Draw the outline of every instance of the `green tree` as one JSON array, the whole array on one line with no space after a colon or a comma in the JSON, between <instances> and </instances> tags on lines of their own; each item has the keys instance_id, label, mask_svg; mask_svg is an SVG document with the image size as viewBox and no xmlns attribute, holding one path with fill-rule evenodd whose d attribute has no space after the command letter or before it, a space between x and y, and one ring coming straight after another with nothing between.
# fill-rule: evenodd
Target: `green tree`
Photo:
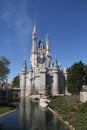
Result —
<instances>
[{"instance_id":1,"label":"green tree","mask_svg":"<svg viewBox=\"0 0 87 130\"><path fill-rule=\"evenodd\" d=\"M8 67L10 63L10 62L6 57L2 56L0 58L0 81L3 82L7 79L7 75L10 73L10 69Z\"/></svg>"},{"instance_id":2,"label":"green tree","mask_svg":"<svg viewBox=\"0 0 87 130\"><path fill-rule=\"evenodd\" d=\"M19 87L19 76L18 76L14 77L14 78L12 82L12 87Z\"/></svg>"},{"instance_id":3,"label":"green tree","mask_svg":"<svg viewBox=\"0 0 87 130\"><path fill-rule=\"evenodd\" d=\"M80 62L75 63L69 68L68 69L67 80L66 84L67 82L67 88L69 92L73 94L76 93L76 94L80 92L82 90L82 86L83 84L87 84L87 66L86 65L81 62L83 61L78 61Z\"/></svg>"}]
</instances>

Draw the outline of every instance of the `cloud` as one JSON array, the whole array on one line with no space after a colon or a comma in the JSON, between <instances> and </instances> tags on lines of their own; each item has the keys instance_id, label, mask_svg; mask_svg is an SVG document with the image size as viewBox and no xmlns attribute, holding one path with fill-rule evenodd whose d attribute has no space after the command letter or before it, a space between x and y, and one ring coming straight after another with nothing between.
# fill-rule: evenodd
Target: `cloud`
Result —
<instances>
[{"instance_id":1,"label":"cloud","mask_svg":"<svg viewBox=\"0 0 87 130\"><path fill-rule=\"evenodd\" d=\"M19 69L21 65L23 60L28 57L29 59L29 52L31 48L31 44L29 44L31 40L31 36L33 24L31 16L30 18L29 10L31 3L32 0L0 0L0 44L1 42L0 47L1 48L0 55L3 55L7 57L11 62L10 68L11 72L10 76L9 74L10 81L19 71Z\"/></svg>"},{"instance_id":2,"label":"cloud","mask_svg":"<svg viewBox=\"0 0 87 130\"><path fill-rule=\"evenodd\" d=\"M30 37L31 39L32 24L33 26L32 21L32 20L30 16L29 15L29 8L31 1L32 0L3 0L1 4L2 7L3 5L2 14L2 18L4 22L5 30L6 28L9 35L8 38L7 42L9 40L15 40L15 42L21 46L23 48L28 44ZM6 39L5 40L6 42Z\"/></svg>"}]
</instances>

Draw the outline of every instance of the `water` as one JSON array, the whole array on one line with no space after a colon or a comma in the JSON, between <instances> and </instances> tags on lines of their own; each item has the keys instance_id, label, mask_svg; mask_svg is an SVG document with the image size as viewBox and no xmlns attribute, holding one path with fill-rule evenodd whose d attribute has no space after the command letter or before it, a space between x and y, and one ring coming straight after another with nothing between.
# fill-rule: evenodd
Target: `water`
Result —
<instances>
[{"instance_id":1,"label":"water","mask_svg":"<svg viewBox=\"0 0 87 130\"><path fill-rule=\"evenodd\" d=\"M19 105L19 110L3 117L1 118L0 119L0 130L68 130L56 117L56 116L51 113L53 112L51 112L47 109L40 107L38 103L34 102L29 102L31 101L22 99Z\"/></svg>"}]
</instances>

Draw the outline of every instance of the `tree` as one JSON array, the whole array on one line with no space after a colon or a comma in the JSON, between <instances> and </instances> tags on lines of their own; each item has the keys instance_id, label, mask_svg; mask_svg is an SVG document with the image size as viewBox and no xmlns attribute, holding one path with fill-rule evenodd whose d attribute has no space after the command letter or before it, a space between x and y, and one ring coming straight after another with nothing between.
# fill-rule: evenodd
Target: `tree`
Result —
<instances>
[{"instance_id":1,"label":"tree","mask_svg":"<svg viewBox=\"0 0 87 130\"><path fill-rule=\"evenodd\" d=\"M2 56L0 58L0 81L3 82L6 80L7 80L7 76L10 72L10 69L8 67L10 63L10 62L6 57Z\"/></svg>"},{"instance_id":2,"label":"tree","mask_svg":"<svg viewBox=\"0 0 87 130\"><path fill-rule=\"evenodd\" d=\"M67 79L67 83L66 81L68 91L73 94L76 93L76 94L80 92L82 90L82 86L83 84L87 84L87 66L86 65L82 63L82 61L75 63L69 68L68 68L67 72L68 70Z\"/></svg>"},{"instance_id":3,"label":"tree","mask_svg":"<svg viewBox=\"0 0 87 130\"><path fill-rule=\"evenodd\" d=\"M12 87L19 87L19 76L18 76L14 77L14 78L12 82Z\"/></svg>"}]
</instances>

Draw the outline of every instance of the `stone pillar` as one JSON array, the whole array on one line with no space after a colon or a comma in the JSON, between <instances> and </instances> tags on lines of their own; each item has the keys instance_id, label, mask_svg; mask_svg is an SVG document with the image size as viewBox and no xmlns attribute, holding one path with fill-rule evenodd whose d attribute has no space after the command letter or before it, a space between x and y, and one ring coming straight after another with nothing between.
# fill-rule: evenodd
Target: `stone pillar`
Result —
<instances>
[{"instance_id":1,"label":"stone pillar","mask_svg":"<svg viewBox=\"0 0 87 130\"><path fill-rule=\"evenodd\" d=\"M45 95L46 93L46 89L45 91L46 87L46 69L44 68L40 68L40 85L39 83L40 87L39 90L39 94L41 94Z\"/></svg>"},{"instance_id":2,"label":"stone pillar","mask_svg":"<svg viewBox=\"0 0 87 130\"><path fill-rule=\"evenodd\" d=\"M21 72L20 75L20 90L21 88L20 95L21 97L25 97L26 84L26 75L27 71L26 60L22 66Z\"/></svg>"},{"instance_id":3,"label":"stone pillar","mask_svg":"<svg viewBox=\"0 0 87 130\"><path fill-rule=\"evenodd\" d=\"M20 83L21 81L21 87L20 85L21 89L21 97L25 97L26 84L26 79L25 75L21 74L20 81L21 79Z\"/></svg>"},{"instance_id":4,"label":"stone pillar","mask_svg":"<svg viewBox=\"0 0 87 130\"><path fill-rule=\"evenodd\" d=\"M28 71L30 72L26 75L26 90L25 97L29 97L31 93L32 83L32 71Z\"/></svg>"},{"instance_id":5,"label":"stone pillar","mask_svg":"<svg viewBox=\"0 0 87 130\"><path fill-rule=\"evenodd\" d=\"M35 74L35 78L34 82L35 80L34 89L34 94L37 94L35 95L39 94L39 90L41 86L40 79L40 75L41 74L37 73Z\"/></svg>"},{"instance_id":6,"label":"stone pillar","mask_svg":"<svg viewBox=\"0 0 87 130\"><path fill-rule=\"evenodd\" d=\"M83 85L82 88L82 92L80 92L80 101L82 102L86 102L87 100L87 85Z\"/></svg>"},{"instance_id":7,"label":"stone pillar","mask_svg":"<svg viewBox=\"0 0 87 130\"><path fill-rule=\"evenodd\" d=\"M69 95L67 88L66 82L67 80L67 75L68 71L67 73L67 68L64 68L65 81L65 95Z\"/></svg>"},{"instance_id":8,"label":"stone pillar","mask_svg":"<svg viewBox=\"0 0 87 130\"><path fill-rule=\"evenodd\" d=\"M87 101L87 92L80 92L80 101L84 103L85 102Z\"/></svg>"},{"instance_id":9,"label":"stone pillar","mask_svg":"<svg viewBox=\"0 0 87 130\"><path fill-rule=\"evenodd\" d=\"M53 96L57 96L59 93L59 76L58 69L56 67L53 71L53 83L52 94Z\"/></svg>"}]
</instances>

